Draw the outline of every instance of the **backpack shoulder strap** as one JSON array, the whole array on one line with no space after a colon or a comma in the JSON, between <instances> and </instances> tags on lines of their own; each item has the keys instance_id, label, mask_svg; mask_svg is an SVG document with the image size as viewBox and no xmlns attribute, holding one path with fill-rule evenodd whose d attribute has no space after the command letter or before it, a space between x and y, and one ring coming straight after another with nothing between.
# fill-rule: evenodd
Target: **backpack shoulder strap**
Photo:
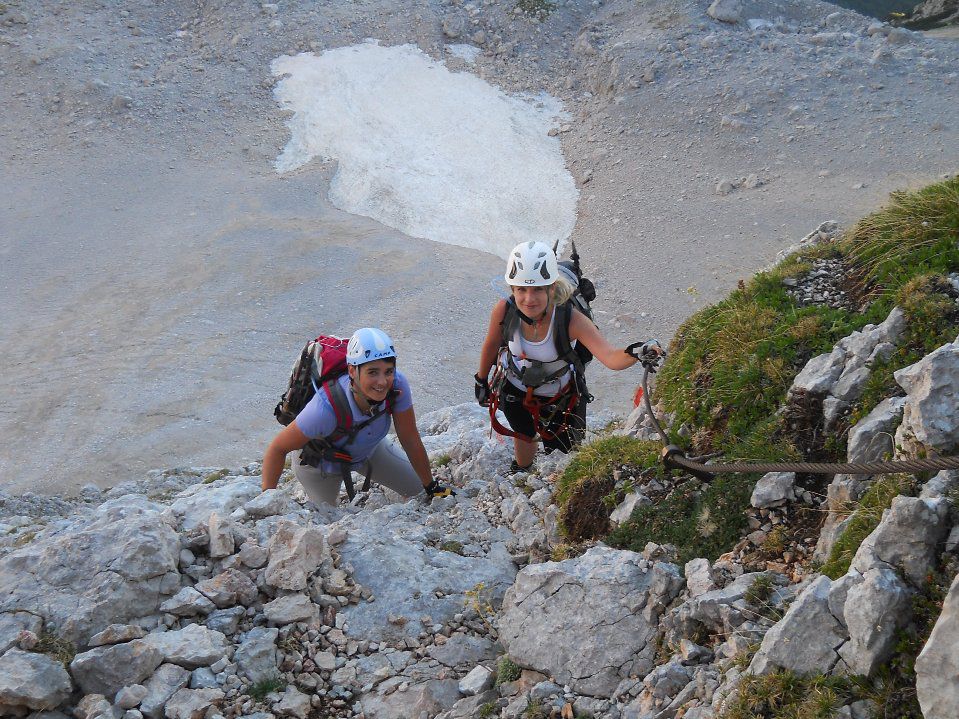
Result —
<instances>
[{"instance_id":1,"label":"backpack shoulder strap","mask_svg":"<svg viewBox=\"0 0 959 719\"><path fill-rule=\"evenodd\" d=\"M570 323L574 309L570 300L563 304L556 307L556 311L554 326L556 350L557 348L558 358L573 364L578 373L583 373L584 365L572 345L569 332Z\"/></svg>"},{"instance_id":2,"label":"backpack shoulder strap","mask_svg":"<svg viewBox=\"0 0 959 719\"><path fill-rule=\"evenodd\" d=\"M513 298L506 299L506 305L504 317L500 324L502 335L501 346L506 346L513 337L521 321L518 309Z\"/></svg>"},{"instance_id":3,"label":"backpack shoulder strap","mask_svg":"<svg viewBox=\"0 0 959 719\"><path fill-rule=\"evenodd\" d=\"M322 385L335 415L336 425L334 429L325 439L331 443L336 442L355 433L353 429L353 417L352 410L345 392L338 381L334 379L326 382Z\"/></svg>"}]
</instances>

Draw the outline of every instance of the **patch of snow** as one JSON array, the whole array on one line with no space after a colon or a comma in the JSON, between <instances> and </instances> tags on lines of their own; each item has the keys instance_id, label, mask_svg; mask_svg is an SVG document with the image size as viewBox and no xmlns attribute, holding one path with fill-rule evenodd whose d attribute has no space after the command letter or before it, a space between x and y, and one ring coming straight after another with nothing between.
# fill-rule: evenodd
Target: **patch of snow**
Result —
<instances>
[{"instance_id":1,"label":"patch of snow","mask_svg":"<svg viewBox=\"0 0 959 719\"><path fill-rule=\"evenodd\" d=\"M470 73L453 73L412 45L385 47L368 43L323 52L278 57L270 66L275 76L283 76L273 92L279 104L294 113L287 123L292 136L274 165L279 173L293 171L318 157L337 160L339 166L330 188L330 200L340 209L373 218L412 236L482 250L505 257L512 247L525 240L565 241L574 227L578 191L565 165L559 141L547 134L562 115L562 105L550 96L512 97Z\"/></svg>"}]
</instances>

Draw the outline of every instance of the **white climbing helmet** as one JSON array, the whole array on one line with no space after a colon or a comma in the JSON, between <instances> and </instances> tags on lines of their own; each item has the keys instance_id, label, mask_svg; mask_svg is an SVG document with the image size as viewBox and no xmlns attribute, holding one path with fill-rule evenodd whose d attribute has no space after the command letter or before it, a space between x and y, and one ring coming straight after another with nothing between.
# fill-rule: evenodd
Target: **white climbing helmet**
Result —
<instances>
[{"instance_id":1,"label":"white climbing helmet","mask_svg":"<svg viewBox=\"0 0 959 719\"><path fill-rule=\"evenodd\" d=\"M510 252L505 277L507 284L514 286L545 286L552 285L556 280L559 274L558 264L554 253L548 245L542 242L530 241L519 244Z\"/></svg>"},{"instance_id":2,"label":"white climbing helmet","mask_svg":"<svg viewBox=\"0 0 959 719\"><path fill-rule=\"evenodd\" d=\"M361 328L354 333L350 339L347 348L346 358L349 365L356 366L377 360L397 357L392 341L386 333L376 328Z\"/></svg>"}]
</instances>

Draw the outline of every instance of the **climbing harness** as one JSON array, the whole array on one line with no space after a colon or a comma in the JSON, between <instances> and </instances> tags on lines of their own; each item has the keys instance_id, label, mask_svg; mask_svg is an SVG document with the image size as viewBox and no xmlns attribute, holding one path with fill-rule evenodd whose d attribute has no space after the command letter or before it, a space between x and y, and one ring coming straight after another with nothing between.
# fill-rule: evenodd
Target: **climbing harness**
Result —
<instances>
[{"instance_id":1,"label":"climbing harness","mask_svg":"<svg viewBox=\"0 0 959 719\"><path fill-rule=\"evenodd\" d=\"M648 377L652 370L644 361L643 388L642 396L648 414L663 444L661 460L666 468L683 470L706 482L712 481L716 474L741 473L791 472L813 474L861 474L865 475L880 474L907 473L948 469L959 470L959 456L863 463L754 463L746 462L707 464L688 458L682 448L670 443L652 409L649 397Z\"/></svg>"}]
</instances>

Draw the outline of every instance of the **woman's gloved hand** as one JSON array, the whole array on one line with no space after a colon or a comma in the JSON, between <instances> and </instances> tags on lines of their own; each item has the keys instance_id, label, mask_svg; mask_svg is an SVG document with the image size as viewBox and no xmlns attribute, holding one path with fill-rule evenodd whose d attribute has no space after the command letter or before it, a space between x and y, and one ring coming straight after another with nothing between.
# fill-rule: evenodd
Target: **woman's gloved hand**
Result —
<instances>
[{"instance_id":1,"label":"woman's gloved hand","mask_svg":"<svg viewBox=\"0 0 959 719\"><path fill-rule=\"evenodd\" d=\"M456 492L451 488L441 484L434 478L424 489L428 497L431 499L438 497L456 496Z\"/></svg>"},{"instance_id":2,"label":"woman's gloved hand","mask_svg":"<svg viewBox=\"0 0 959 719\"><path fill-rule=\"evenodd\" d=\"M474 394L477 401L480 406L489 407L490 391L488 380L484 377L480 377L478 374L473 376L475 381L474 390Z\"/></svg>"},{"instance_id":3,"label":"woman's gloved hand","mask_svg":"<svg viewBox=\"0 0 959 719\"><path fill-rule=\"evenodd\" d=\"M662 347L658 340L653 339L645 342L635 342L629 345L625 348L625 352L639 361L646 369L652 373L656 372L660 364L665 358L667 354L666 350Z\"/></svg>"}]
</instances>

